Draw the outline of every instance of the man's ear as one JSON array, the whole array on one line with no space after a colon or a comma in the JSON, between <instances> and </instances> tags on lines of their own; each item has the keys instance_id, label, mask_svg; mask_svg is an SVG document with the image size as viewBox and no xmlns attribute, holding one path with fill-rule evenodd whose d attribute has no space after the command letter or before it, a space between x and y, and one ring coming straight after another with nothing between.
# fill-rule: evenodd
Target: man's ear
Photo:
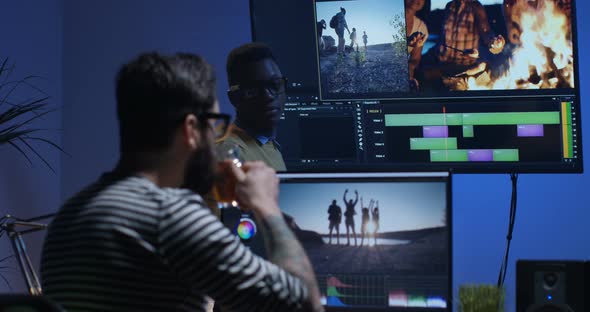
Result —
<instances>
[{"instance_id":1,"label":"man's ear","mask_svg":"<svg viewBox=\"0 0 590 312\"><path fill-rule=\"evenodd\" d=\"M201 134L199 122L195 115L189 113L185 118L183 123L182 128L183 139L188 146L193 150L197 148L200 143L201 138Z\"/></svg>"}]
</instances>

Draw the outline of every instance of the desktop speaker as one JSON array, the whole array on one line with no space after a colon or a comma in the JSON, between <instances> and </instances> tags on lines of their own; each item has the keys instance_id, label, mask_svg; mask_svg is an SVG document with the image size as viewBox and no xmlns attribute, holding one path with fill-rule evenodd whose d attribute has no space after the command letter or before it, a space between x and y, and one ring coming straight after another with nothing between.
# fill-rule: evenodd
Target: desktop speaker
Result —
<instances>
[{"instance_id":1,"label":"desktop speaker","mask_svg":"<svg viewBox=\"0 0 590 312\"><path fill-rule=\"evenodd\" d=\"M590 302L584 302L587 291L585 287L586 284L590 291L590 286L587 280L588 272L585 273L585 267L589 266L582 261L542 261L521 260L517 261L516 278L516 298L517 312L585 312L585 304L590 306Z\"/></svg>"}]
</instances>

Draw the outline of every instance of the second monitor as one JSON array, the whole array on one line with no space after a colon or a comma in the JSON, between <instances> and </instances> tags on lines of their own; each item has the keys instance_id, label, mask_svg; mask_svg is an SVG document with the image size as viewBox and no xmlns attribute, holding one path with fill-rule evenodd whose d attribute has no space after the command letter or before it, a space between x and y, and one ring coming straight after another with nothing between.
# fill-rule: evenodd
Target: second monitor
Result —
<instances>
[{"instance_id":1,"label":"second monitor","mask_svg":"<svg viewBox=\"0 0 590 312\"><path fill-rule=\"evenodd\" d=\"M451 207L450 176L446 173L365 174L281 174L279 203L288 224L302 244L312 263L319 284L323 302L327 311L450 311L452 306L451 291ZM223 209L222 214L223 222L237 234L255 253L264 256L265 252L260 229L253 217L235 210Z\"/></svg>"}]
</instances>

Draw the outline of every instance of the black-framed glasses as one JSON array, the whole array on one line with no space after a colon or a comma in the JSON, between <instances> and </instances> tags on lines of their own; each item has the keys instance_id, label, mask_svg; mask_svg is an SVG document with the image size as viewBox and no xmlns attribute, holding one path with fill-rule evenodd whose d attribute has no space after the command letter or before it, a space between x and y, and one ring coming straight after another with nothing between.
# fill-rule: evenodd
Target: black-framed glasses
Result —
<instances>
[{"instance_id":1,"label":"black-framed glasses","mask_svg":"<svg viewBox=\"0 0 590 312\"><path fill-rule=\"evenodd\" d=\"M260 96L264 92L268 92L268 94L274 97L286 92L286 87L288 80L286 77L279 77L266 80L258 80L250 81L230 86L229 92L235 92L240 94L240 96L246 99L251 99Z\"/></svg>"},{"instance_id":2,"label":"black-framed glasses","mask_svg":"<svg viewBox=\"0 0 590 312\"><path fill-rule=\"evenodd\" d=\"M209 112L205 113L198 114L199 121L203 123L207 122L210 128L214 131L214 135L216 140L224 137L228 129L231 117L229 114L221 113L214 113Z\"/></svg>"}]
</instances>

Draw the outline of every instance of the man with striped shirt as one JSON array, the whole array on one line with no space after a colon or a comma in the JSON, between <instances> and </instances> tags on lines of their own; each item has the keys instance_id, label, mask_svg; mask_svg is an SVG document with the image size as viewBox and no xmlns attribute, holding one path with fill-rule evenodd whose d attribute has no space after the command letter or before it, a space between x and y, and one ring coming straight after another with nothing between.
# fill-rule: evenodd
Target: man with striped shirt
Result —
<instances>
[{"instance_id":1,"label":"man with striped shirt","mask_svg":"<svg viewBox=\"0 0 590 312\"><path fill-rule=\"evenodd\" d=\"M41 272L45 294L69 311L205 311L207 295L229 311L322 311L318 289L310 263L301 246L286 224L278 207L278 182L274 170L260 162L246 162L241 170L232 166L238 200L242 208L252 211L263 229L271 261L266 261L251 253L208 209L199 194L206 193L211 188L214 164L212 149L214 140L225 133L230 116L218 113L213 70L201 57L188 54L167 56L151 53L142 55L122 67L117 77L117 110L120 128L120 160L116 167L66 202L49 227L43 250Z\"/></svg>"}]
</instances>

